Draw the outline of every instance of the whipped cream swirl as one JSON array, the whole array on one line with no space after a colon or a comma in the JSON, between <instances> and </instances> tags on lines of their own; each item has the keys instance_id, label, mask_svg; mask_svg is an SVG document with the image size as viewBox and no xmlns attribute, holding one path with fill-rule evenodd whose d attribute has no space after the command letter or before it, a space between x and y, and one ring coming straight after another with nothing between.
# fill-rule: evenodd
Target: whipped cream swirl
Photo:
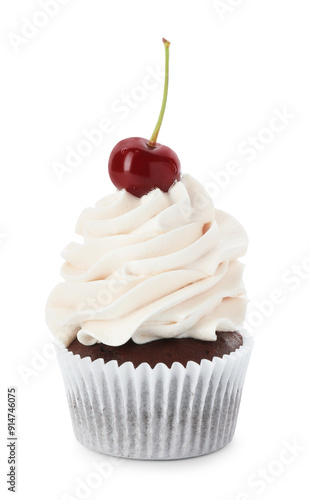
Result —
<instances>
[{"instance_id":1,"label":"whipped cream swirl","mask_svg":"<svg viewBox=\"0 0 309 500\"><path fill-rule=\"evenodd\" d=\"M202 185L189 175L183 175L181 180L173 185L167 193L157 189L138 199L124 190L115 192L96 203L95 207L86 209L79 218L76 230L83 238L83 244L71 243L61 252L65 262L60 273L65 281L55 287L48 299L46 309L47 324L56 337L67 347L76 337L82 344L89 345L100 342L113 346L122 345L131 338L137 343L143 343L162 338L180 338L189 337L204 340L216 340L216 331L234 331L240 327L244 319L247 302L242 278L243 266L237 259L245 253L247 246L247 237L243 228L234 218L220 210L215 210L212 201Z\"/></svg>"}]
</instances>

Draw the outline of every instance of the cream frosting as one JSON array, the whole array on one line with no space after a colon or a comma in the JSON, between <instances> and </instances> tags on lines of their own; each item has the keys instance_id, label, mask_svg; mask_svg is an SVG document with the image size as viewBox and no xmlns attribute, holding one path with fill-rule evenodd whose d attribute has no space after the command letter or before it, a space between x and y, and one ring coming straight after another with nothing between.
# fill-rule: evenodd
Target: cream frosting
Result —
<instances>
[{"instance_id":1,"label":"cream frosting","mask_svg":"<svg viewBox=\"0 0 309 500\"><path fill-rule=\"evenodd\" d=\"M227 213L215 209L211 199L202 185L189 175L183 175L181 181L175 183L166 194L158 188L139 199L124 190L115 192L96 203L95 207L84 210L78 220L76 230L83 238L83 244L71 243L61 252L65 262L60 273L65 281L56 286L48 298L46 309L47 323L54 335L67 347L76 337L83 344L89 345L99 342L114 346L123 344L131 338L137 343L143 343L162 338L172 337L183 338L188 337L206 340L216 340L216 331L237 330L243 323L247 302L242 278L243 266L237 259L246 253L247 237L241 225Z\"/></svg>"}]
</instances>

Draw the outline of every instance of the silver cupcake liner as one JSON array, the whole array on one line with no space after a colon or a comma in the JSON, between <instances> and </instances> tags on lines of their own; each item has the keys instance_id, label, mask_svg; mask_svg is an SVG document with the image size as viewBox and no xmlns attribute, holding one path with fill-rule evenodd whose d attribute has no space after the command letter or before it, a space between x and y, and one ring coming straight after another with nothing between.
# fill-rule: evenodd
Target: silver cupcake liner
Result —
<instances>
[{"instance_id":1,"label":"silver cupcake liner","mask_svg":"<svg viewBox=\"0 0 309 500\"><path fill-rule=\"evenodd\" d=\"M176 361L170 368L160 362L153 369L145 362L135 369L131 361L118 366L116 360L106 363L101 359L93 361L88 357L81 359L80 355L74 355L63 346L56 346L59 361L65 385L75 435L78 441L88 448L106 454L121 457L152 460L185 458L208 454L226 446L233 439L244 380L253 344L253 338L243 331L243 345L234 352L221 358L214 358L212 362L203 359L200 364L190 361L186 367Z\"/></svg>"}]
</instances>

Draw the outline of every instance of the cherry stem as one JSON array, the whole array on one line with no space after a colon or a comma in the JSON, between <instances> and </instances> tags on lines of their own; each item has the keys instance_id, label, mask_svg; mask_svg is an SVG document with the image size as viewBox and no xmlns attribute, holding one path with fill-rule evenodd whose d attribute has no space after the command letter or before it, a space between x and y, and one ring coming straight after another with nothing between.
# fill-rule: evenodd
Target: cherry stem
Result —
<instances>
[{"instance_id":1,"label":"cherry stem","mask_svg":"<svg viewBox=\"0 0 309 500\"><path fill-rule=\"evenodd\" d=\"M168 90L169 74L169 50L170 42L163 38L162 40L164 44L165 50L165 79L164 86L163 99L161 108L158 120L152 135L147 145L155 148L158 135L160 130L164 115L166 106Z\"/></svg>"}]
</instances>

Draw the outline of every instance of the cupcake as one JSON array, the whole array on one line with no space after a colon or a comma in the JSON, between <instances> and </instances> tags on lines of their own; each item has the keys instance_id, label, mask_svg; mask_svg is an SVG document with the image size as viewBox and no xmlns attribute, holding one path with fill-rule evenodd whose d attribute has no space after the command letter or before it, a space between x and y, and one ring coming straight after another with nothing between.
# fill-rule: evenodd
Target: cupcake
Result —
<instances>
[{"instance_id":1,"label":"cupcake","mask_svg":"<svg viewBox=\"0 0 309 500\"><path fill-rule=\"evenodd\" d=\"M56 348L65 386L76 439L88 448L114 456L141 459L171 459L193 457L213 452L227 445L233 439L245 375L253 343L252 338L242 329L247 301L242 277L244 265L238 260L247 250L247 237L243 228L233 217L215 208L211 199L201 184L190 175L181 173L179 160L175 152L156 142L165 108L167 92L169 42L163 39L166 57L166 78L161 113L151 140L131 138L120 141L112 151L109 162L109 174L118 190L81 213L75 230L83 239L83 244L71 243L61 252L65 262L60 273L64 279L51 293L46 304L46 321L56 340Z\"/></svg>"}]
</instances>

